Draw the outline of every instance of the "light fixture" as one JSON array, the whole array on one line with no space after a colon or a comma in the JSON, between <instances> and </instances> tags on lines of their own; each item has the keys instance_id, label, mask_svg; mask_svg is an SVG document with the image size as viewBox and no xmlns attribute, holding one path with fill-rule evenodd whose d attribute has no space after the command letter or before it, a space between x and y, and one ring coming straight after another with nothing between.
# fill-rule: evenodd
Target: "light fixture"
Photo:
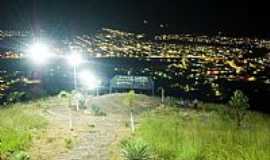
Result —
<instances>
[{"instance_id":1,"label":"light fixture","mask_svg":"<svg viewBox=\"0 0 270 160\"><path fill-rule=\"evenodd\" d=\"M75 52L73 53L69 56L67 57L68 63L74 66L74 65L78 65L82 63L83 61L83 60L82 56L78 53Z\"/></svg>"},{"instance_id":2,"label":"light fixture","mask_svg":"<svg viewBox=\"0 0 270 160\"><path fill-rule=\"evenodd\" d=\"M88 88L86 89L92 90L96 88L100 85L101 81L94 75L96 74L94 74L89 71L85 70L85 71L80 72L78 76L79 76L80 83L84 86Z\"/></svg>"},{"instance_id":3,"label":"light fixture","mask_svg":"<svg viewBox=\"0 0 270 160\"><path fill-rule=\"evenodd\" d=\"M28 48L27 53L27 57L33 61L34 63L39 64L43 64L47 62L53 55L50 51L47 45L43 43L37 42L33 44Z\"/></svg>"}]
</instances>

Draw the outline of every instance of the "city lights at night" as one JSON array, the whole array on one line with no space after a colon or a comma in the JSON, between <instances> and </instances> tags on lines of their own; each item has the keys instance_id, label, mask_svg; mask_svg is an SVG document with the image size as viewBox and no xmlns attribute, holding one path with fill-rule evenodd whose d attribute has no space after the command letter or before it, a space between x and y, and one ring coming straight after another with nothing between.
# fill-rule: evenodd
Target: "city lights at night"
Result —
<instances>
[{"instance_id":1,"label":"city lights at night","mask_svg":"<svg viewBox=\"0 0 270 160\"><path fill-rule=\"evenodd\" d=\"M150 0L146 1L130 0L109 1L99 0L1 0L0 6L0 160L269 160L270 150L270 111L269 107L270 87L270 37L266 4L258 3L254 5L246 1L237 1L215 0L197 1L193 0L179 1Z\"/></svg>"}]
</instances>

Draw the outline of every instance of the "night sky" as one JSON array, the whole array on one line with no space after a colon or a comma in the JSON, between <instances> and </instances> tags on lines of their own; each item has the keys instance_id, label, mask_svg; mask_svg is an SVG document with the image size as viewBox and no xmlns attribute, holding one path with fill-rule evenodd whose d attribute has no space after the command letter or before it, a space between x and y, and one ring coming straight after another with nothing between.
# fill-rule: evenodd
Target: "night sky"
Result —
<instances>
[{"instance_id":1,"label":"night sky","mask_svg":"<svg viewBox=\"0 0 270 160\"><path fill-rule=\"evenodd\" d=\"M107 27L129 31L146 32L160 32L183 33L200 33L215 34L221 31L228 34L240 36L255 36L270 37L268 21L268 14L263 9L267 7L261 7L252 4L247 1L213 0L204 1L194 0L183 1L183 0L131 0L45 0L1 0L0 9L0 28L5 29L30 29L41 28L53 32L73 33L92 32L103 27ZM164 24L164 28L160 28L160 24Z\"/></svg>"}]
</instances>

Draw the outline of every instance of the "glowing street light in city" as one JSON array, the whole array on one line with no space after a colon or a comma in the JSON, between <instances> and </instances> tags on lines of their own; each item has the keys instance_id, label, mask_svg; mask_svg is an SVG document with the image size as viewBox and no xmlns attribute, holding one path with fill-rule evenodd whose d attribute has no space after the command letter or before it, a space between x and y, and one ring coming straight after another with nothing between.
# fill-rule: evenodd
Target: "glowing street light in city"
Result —
<instances>
[{"instance_id":1,"label":"glowing street light in city","mask_svg":"<svg viewBox=\"0 0 270 160\"><path fill-rule=\"evenodd\" d=\"M83 62L83 58L82 57L79 53L75 52L74 52L69 56L67 57L68 63L73 66L73 70L74 82L74 89L77 90L77 69L79 65Z\"/></svg>"},{"instance_id":2,"label":"glowing street light in city","mask_svg":"<svg viewBox=\"0 0 270 160\"><path fill-rule=\"evenodd\" d=\"M72 65L73 66L77 66L83 62L83 58L82 58L81 54L77 53L78 52L74 52L66 59L68 59L68 63Z\"/></svg>"},{"instance_id":3,"label":"glowing street light in city","mask_svg":"<svg viewBox=\"0 0 270 160\"><path fill-rule=\"evenodd\" d=\"M67 60L69 64L73 66L73 76L74 90L77 91L77 69L79 65L83 62L83 59L80 53L79 55L79 52L77 52L73 51L70 56L67 57ZM77 99L76 101L76 108L78 112L79 110L79 103Z\"/></svg>"},{"instance_id":4,"label":"glowing street light in city","mask_svg":"<svg viewBox=\"0 0 270 160\"><path fill-rule=\"evenodd\" d=\"M72 65L73 69L73 77L74 89L76 92L75 100L76 102L76 109L78 113L79 109L79 102L77 90L77 69L79 65L83 62L83 59L80 53L73 50L70 55L67 56L66 59L69 64ZM72 128L72 120L71 116L72 114L71 109L70 112L70 128Z\"/></svg>"},{"instance_id":5,"label":"glowing street light in city","mask_svg":"<svg viewBox=\"0 0 270 160\"><path fill-rule=\"evenodd\" d=\"M97 86L99 86L101 82L95 75L96 74L94 74L89 71L85 70L85 71L80 72L78 76L79 76L80 83L84 86L89 90L93 90L97 88L99 87Z\"/></svg>"},{"instance_id":6,"label":"glowing street light in city","mask_svg":"<svg viewBox=\"0 0 270 160\"><path fill-rule=\"evenodd\" d=\"M50 50L48 46L45 43L37 42L29 46L29 48L27 50L27 57L33 61L35 63L40 65L41 63L41 65L46 63L53 55Z\"/></svg>"}]
</instances>

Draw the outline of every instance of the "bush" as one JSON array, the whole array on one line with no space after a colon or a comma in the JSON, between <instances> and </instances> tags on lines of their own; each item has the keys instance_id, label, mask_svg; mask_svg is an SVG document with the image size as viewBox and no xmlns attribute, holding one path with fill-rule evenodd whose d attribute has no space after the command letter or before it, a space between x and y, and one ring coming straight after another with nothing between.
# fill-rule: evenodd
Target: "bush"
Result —
<instances>
[{"instance_id":1,"label":"bush","mask_svg":"<svg viewBox=\"0 0 270 160\"><path fill-rule=\"evenodd\" d=\"M125 102L128 106L128 108L129 106L131 110L133 106L135 101L136 95L134 91L132 90L130 91L129 91L124 99Z\"/></svg>"},{"instance_id":2,"label":"bush","mask_svg":"<svg viewBox=\"0 0 270 160\"><path fill-rule=\"evenodd\" d=\"M66 98L70 97L71 94L69 92L62 90L64 91L61 91L58 95L59 98Z\"/></svg>"},{"instance_id":3,"label":"bush","mask_svg":"<svg viewBox=\"0 0 270 160\"><path fill-rule=\"evenodd\" d=\"M100 110L102 109L98 106L94 104L91 106L91 109L95 116L106 116L106 113Z\"/></svg>"},{"instance_id":4,"label":"bush","mask_svg":"<svg viewBox=\"0 0 270 160\"><path fill-rule=\"evenodd\" d=\"M65 144L65 148L70 149L72 149L74 144L72 139L71 138L67 138L65 139L64 140Z\"/></svg>"},{"instance_id":5,"label":"bush","mask_svg":"<svg viewBox=\"0 0 270 160\"><path fill-rule=\"evenodd\" d=\"M26 93L24 92L20 92L16 91L14 92L10 92L12 93L8 94L7 98L7 102L10 103L14 103L18 102L23 101L23 100L26 95Z\"/></svg>"},{"instance_id":6,"label":"bush","mask_svg":"<svg viewBox=\"0 0 270 160\"><path fill-rule=\"evenodd\" d=\"M80 108L84 108L85 110L86 106L86 101L87 99L81 92L77 91L72 91L71 97L72 95L71 101L71 105L75 105L75 107L78 102L78 107Z\"/></svg>"},{"instance_id":7,"label":"bush","mask_svg":"<svg viewBox=\"0 0 270 160\"><path fill-rule=\"evenodd\" d=\"M240 127L246 115L248 107L249 109L248 97L244 95L245 94L241 91L239 90L236 90L233 95L230 99L229 104L230 108L228 114L229 112L230 117L235 121L237 126Z\"/></svg>"},{"instance_id":8,"label":"bush","mask_svg":"<svg viewBox=\"0 0 270 160\"><path fill-rule=\"evenodd\" d=\"M121 154L124 159L125 160L149 160L153 159L153 157L147 144L145 143L140 139L130 139L123 141L121 144Z\"/></svg>"}]
</instances>

